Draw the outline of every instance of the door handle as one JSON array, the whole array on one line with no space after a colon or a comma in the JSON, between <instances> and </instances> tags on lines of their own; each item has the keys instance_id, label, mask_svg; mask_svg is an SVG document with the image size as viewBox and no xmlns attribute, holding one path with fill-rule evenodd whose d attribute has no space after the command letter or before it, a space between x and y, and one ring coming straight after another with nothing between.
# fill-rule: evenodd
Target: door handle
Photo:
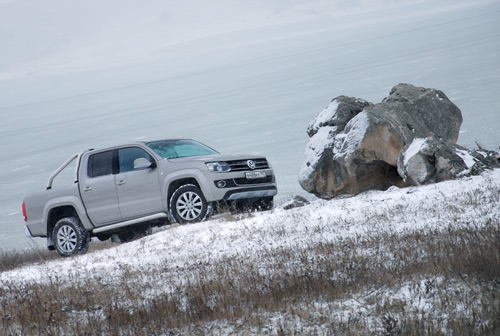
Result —
<instances>
[{"instance_id":1,"label":"door handle","mask_svg":"<svg viewBox=\"0 0 500 336\"><path fill-rule=\"evenodd\" d=\"M92 187L88 186L86 187L85 187L83 191L86 192L88 192L92 190Z\"/></svg>"},{"instance_id":2,"label":"door handle","mask_svg":"<svg viewBox=\"0 0 500 336\"><path fill-rule=\"evenodd\" d=\"M123 180L121 180L116 183L121 186L124 185L125 185L126 182Z\"/></svg>"}]
</instances>

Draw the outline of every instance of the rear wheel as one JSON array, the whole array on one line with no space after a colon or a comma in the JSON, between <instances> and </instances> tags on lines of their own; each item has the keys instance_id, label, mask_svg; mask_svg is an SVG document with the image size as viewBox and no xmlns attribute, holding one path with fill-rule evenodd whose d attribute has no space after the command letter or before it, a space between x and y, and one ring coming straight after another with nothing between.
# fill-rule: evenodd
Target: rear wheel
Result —
<instances>
[{"instance_id":1,"label":"rear wheel","mask_svg":"<svg viewBox=\"0 0 500 336\"><path fill-rule=\"evenodd\" d=\"M207 217L209 208L207 202L200 189L195 185L189 183L178 188L172 195L170 202L170 211L175 220L179 223L189 223L202 221Z\"/></svg>"},{"instance_id":2,"label":"rear wheel","mask_svg":"<svg viewBox=\"0 0 500 336\"><path fill-rule=\"evenodd\" d=\"M90 237L89 233L82 225L79 219L75 217L66 217L68 218L63 218L58 221L55 226L52 233L52 237L56 251L63 257L68 257L75 254L82 254L87 252L90 241Z\"/></svg>"}]
</instances>

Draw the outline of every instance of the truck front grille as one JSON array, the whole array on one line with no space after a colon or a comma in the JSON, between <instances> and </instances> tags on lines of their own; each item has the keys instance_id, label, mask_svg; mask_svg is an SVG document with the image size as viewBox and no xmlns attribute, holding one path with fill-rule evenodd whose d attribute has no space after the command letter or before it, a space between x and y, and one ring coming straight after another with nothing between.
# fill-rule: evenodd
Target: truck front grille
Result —
<instances>
[{"instance_id":1,"label":"truck front grille","mask_svg":"<svg viewBox=\"0 0 500 336\"><path fill-rule=\"evenodd\" d=\"M231 171L238 171L251 170L248 165L247 161L251 160L255 162L255 169L268 169L269 165L266 159L259 159L239 160L231 161L227 161L231 169Z\"/></svg>"}]
</instances>

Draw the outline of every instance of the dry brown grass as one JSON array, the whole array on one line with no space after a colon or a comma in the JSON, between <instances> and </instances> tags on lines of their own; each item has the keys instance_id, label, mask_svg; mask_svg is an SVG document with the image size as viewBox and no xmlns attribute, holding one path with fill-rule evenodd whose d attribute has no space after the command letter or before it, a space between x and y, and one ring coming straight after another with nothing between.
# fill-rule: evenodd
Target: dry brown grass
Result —
<instances>
[{"instance_id":1,"label":"dry brown grass","mask_svg":"<svg viewBox=\"0 0 500 336\"><path fill-rule=\"evenodd\" d=\"M52 260L58 260L61 258L55 251L50 251L44 247L37 247L33 246L33 247L19 251L4 251L0 250L0 272L6 271L37 263L41 263ZM89 252L106 249L116 245L110 241L102 242L97 241L90 243Z\"/></svg>"},{"instance_id":2,"label":"dry brown grass","mask_svg":"<svg viewBox=\"0 0 500 336\"><path fill-rule=\"evenodd\" d=\"M1 272L21 267L27 265L46 261L56 259L58 258L58 256L45 248L32 247L21 251L0 251L0 272Z\"/></svg>"},{"instance_id":3,"label":"dry brown grass","mask_svg":"<svg viewBox=\"0 0 500 336\"><path fill-rule=\"evenodd\" d=\"M444 232L413 233L405 236L391 235L361 240L348 239L333 243L321 243L302 249L263 250L257 258L267 261L260 266L242 256L228 258L217 264L202 264L191 270L184 284L167 293L144 295L155 286L147 282L149 275L126 269L117 283L109 284L105 277L81 281L77 278L72 284L61 283L55 278L49 284L18 285L0 289L0 334L7 335L192 335L217 334L232 330L239 334L313 335L320 334L364 335L434 335L449 334L472 335L496 335L500 328L500 223L487 223L487 226ZM383 291L411 281L425 295L431 295L448 319L426 319L406 312L409 303L400 298L390 301L384 300ZM338 316L339 303L354 297L372 307L374 315L352 314L345 321ZM463 297L462 291L444 290L449 283L470 288L473 297ZM458 302L466 315L456 310ZM165 260L163 267L169 269L169 261ZM313 304L322 301L320 308ZM427 279L423 286L420 279Z\"/></svg>"},{"instance_id":4,"label":"dry brown grass","mask_svg":"<svg viewBox=\"0 0 500 336\"><path fill-rule=\"evenodd\" d=\"M244 249L212 262L201 257L199 262L175 264L175 255L167 256L155 267L133 268L125 265L112 276L100 273L89 276L74 272L63 280L55 276L48 276L49 281L34 284L18 282L0 283L0 335L218 335L223 334L254 335L500 335L500 218L487 211L500 203L500 192L479 190L466 192L459 200L451 199L443 206L417 209L398 204L389 212L384 208L367 212L366 223L375 230L389 221L410 219L414 211L423 211L443 224L434 229L410 230L404 234L382 230L370 235L365 234L333 240L310 240L305 244L280 244L294 228L288 223L275 224L264 232L256 232L241 224L241 235L256 244L263 234L270 235L278 244L262 246L249 257ZM58 258L57 254L35 251L0 255L0 268L4 270ZM350 227L348 213L338 224L321 221L307 227L309 233L319 236L330 233L339 225ZM452 223L444 223L440 217L443 211L449 211ZM90 244L94 248L109 248L111 244ZM230 238L239 241L239 230Z\"/></svg>"}]
</instances>

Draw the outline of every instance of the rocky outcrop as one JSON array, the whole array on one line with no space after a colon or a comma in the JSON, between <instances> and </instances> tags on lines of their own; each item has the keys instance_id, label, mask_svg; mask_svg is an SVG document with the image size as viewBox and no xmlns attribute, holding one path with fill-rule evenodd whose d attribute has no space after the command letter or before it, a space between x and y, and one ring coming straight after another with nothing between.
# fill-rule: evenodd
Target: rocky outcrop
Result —
<instances>
[{"instance_id":1,"label":"rocky outcrop","mask_svg":"<svg viewBox=\"0 0 500 336\"><path fill-rule=\"evenodd\" d=\"M307 130L310 139L305 152L305 160L299 176L299 182L306 191L327 199L342 194L354 194L373 189L385 189L391 186L417 185L451 179L471 171L480 166L482 161L470 151L456 144L462 120L461 111L439 90L422 88L407 84L399 84L392 89L389 95L381 103L375 104L356 98L341 96L336 98L312 121Z\"/></svg>"}]
</instances>

